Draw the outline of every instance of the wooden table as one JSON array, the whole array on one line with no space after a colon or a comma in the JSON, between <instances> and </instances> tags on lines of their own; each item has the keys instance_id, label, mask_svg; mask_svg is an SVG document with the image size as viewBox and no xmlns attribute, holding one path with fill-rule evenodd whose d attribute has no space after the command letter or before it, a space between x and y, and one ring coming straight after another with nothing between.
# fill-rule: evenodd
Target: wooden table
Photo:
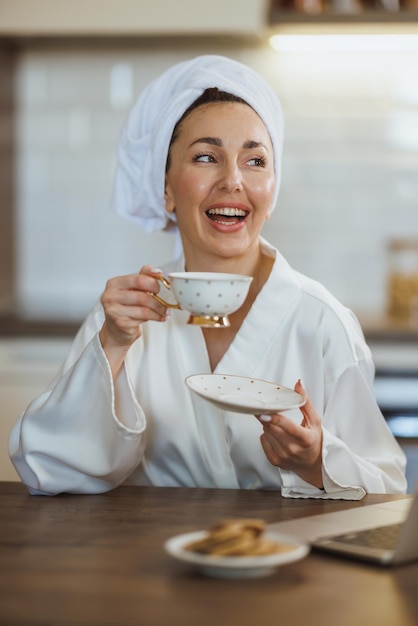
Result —
<instances>
[{"instance_id":1,"label":"wooden table","mask_svg":"<svg viewBox=\"0 0 418 626\"><path fill-rule=\"evenodd\" d=\"M170 558L163 550L163 542L172 535L208 527L223 517L256 516L270 522L383 501L391 496L368 496L360 502L343 502L283 499L277 492L202 489L121 487L107 494L91 496L62 495L55 497L31 497L21 484L2 482L0 488L0 626L25 626L29 624L59 626L87 625L108 626L253 626L257 625L310 626L410 626L418 624L418 563L390 570L314 553L302 560L285 566L269 577L250 580L221 580L202 577L188 569L186 565Z\"/></svg>"}]
</instances>

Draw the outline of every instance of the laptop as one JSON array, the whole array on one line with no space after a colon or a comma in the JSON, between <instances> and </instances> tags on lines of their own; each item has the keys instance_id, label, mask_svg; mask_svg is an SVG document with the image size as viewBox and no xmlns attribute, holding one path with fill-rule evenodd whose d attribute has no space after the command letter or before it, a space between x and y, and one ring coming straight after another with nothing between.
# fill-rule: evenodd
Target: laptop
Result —
<instances>
[{"instance_id":1,"label":"laptop","mask_svg":"<svg viewBox=\"0 0 418 626\"><path fill-rule=\"evenodd\" d=\"M297 519L269 524L268 529L272 531L291 535L311 545L312 549L387 566L404 564L418 559L418 494L383 503L353 508L325 514L319 514Z\"/></svg>"}]
</instances>

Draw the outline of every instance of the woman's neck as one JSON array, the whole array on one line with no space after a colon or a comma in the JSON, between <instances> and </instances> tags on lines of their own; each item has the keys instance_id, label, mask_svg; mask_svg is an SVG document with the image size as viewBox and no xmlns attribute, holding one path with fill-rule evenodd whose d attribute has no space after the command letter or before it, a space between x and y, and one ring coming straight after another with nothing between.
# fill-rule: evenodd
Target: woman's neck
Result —
<instances>
[{"instance_id":1,"label":"woman's neck","mask_svg":"<svg viewBox=\"0 0 418 626\"><path fill-rule=\"evenodd\" d=\"M244 275L256 277L260 272L264 263L261 248L260 245L253 251L248 251L245 255L230 257L223 257L207 255L198 255L194 254L190 255L185 254L185 271L204 272L227 273Z\"/></svg>"}]
</instances>

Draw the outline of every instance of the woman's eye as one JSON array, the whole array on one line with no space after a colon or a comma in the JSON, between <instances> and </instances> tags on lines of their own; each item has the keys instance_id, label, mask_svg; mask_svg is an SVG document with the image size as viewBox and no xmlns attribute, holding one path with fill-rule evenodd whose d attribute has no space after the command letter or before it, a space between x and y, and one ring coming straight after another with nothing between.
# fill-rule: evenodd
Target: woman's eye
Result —
<instances>
[{"instance_id":1,"label":"woman's eye","mask_svg":"<svg viewBox=\"0 0 418 626\"><path fill-rule=\"evenodd\" d=\"M199 154L195 156L193 160L196 162L200 162L207 163L214 162L215 160L214 156L210 154L205 153L203 154Z\"/></svg>"},{"instance_id":2,"label":"woman's eye","mask_svg":"<svg viewBox=\"0 0 418 626\"><path fill-rule=\"evenodd\" d=\"M252 157L248 162L249 165L253 165L259 167L264 167L266 164L266 162L264 158L262 157Z\"/></svg>"}]
</instances>

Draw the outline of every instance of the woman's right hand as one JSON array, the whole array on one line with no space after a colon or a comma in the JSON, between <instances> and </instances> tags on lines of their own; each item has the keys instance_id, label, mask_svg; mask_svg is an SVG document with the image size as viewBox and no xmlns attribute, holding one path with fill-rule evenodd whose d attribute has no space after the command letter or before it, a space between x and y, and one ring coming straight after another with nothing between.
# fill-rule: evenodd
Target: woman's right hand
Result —
<instances>
[{"instance_id":1,"label":"woman's right hand","mask_svg":"<svg viewBox=\"0 0 418 626\"><path fill-rule=\"evenodd\" d=\"M151 296L159 292L160 286L156 276L161 275L161 270L148 266L144 266L139 273L113 278L108 281L101 297L101 301L105 314L105 321L99 335L102 346L110 363L113 375L116 376L119 371L129 347L141 336L141 324L149 320L158 321L166 321L166 308Z\"/></svg>"}]
</instances>

